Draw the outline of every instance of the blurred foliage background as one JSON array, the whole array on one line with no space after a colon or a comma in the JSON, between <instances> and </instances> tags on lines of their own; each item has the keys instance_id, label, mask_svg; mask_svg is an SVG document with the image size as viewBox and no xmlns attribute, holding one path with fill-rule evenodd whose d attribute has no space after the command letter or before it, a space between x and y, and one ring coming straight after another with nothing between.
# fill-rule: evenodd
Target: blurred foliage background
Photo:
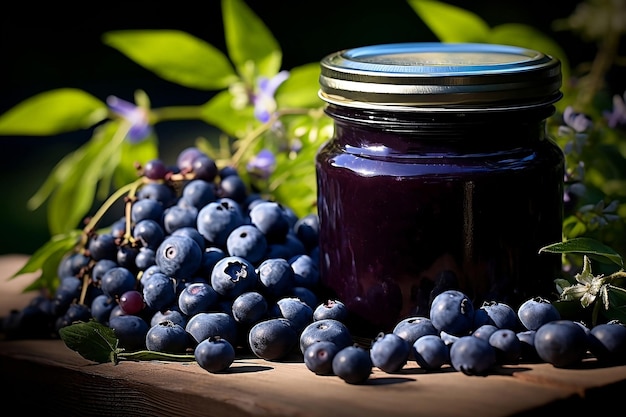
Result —
<instances>
[{"instance_id":1,"label":"blurred foliage background","mask_svg":"<svg viewBox=\"0 0 626 417\"><path fill-rule=\"evenodd\" d=\"M55 88L70 87L82 89L103 100L111 94L132 102L135 90L142 89L150 95L153 107L205 103L215 93L187 88L161 79L102 42L102 33L124 29L176 29L185 31L226 51L220 1L209 1L198 7L197 3L181 2L163 4L152 2L106 2L88 11L65 8L62 3L38 6L37 13L46 16L46 22L32 21L32 4L15 4L13 12L0 14L0 114L30 96ZM267 1L256 0L245 2L263 21L272 32L283 50L283 69L318 61L327 54L343 49L371 44L425 41L438 41L437 37L412 9L406 0L390 0L383 2L371 0L321 1L303 3L284 0ZM44 207L30 213L25 205L59 159L90 138L83 131L51 137L0 136L1 191L4 197L0 210L0 253L31 253L49 239ZM490 0L462 1L445 1L476 13L492 26L508 23L528 24L554 39L566 53L571 68L585 68L597 54L597 43L566 30L556 30L555 22L571 15L580 2L574 0L555 2L531 0L506 2ZM171 163L181 149L191 145L198 136L215 137L218 131L201 122L166 122L157 126L161 157ZM621 95L626 89L626 72L623 65L617 65L606 74L607 89ZM626 56L625 45L620 45L620 56Z\"/></svg>"}]
</instances>

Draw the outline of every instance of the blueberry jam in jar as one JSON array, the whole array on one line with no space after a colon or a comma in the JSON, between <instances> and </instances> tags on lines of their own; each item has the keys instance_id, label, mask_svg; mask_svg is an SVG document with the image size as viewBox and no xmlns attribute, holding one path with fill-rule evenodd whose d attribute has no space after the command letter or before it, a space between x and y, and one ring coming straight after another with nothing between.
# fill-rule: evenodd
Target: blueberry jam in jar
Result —
<instances>
[{"instance_id":1,"label":"blueberry jam in jar","mask_svg":"<svg viewBox=\"0 0 626 417\"><path fill-rule=\"evenodd\" d=\"M326 112L334 121L334 136L319 149L316 160L320 230L320 275L323 285L349 308L349 324L354 333L369 338L381 331L390 331L401 319L411 316L428 316L431 300L443 290L458 289L467 294L478 308L486 301L504 302L515 308L529 297L553 295L561 265L560 256L538 253L541 247L562 239L564 154L546 133L546 122L561 96L560 61L540 52L511 46L480 44L405 43L361 47L333 53L321 60L320 97L327 103Z\"/></svg>"}]
</instances>

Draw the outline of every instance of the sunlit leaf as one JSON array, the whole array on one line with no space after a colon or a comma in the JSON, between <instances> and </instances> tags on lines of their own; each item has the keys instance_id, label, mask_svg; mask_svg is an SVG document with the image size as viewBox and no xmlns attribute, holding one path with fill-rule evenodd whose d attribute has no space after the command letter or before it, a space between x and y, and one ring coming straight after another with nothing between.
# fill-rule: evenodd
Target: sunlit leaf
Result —
<instances>
[{"instance_id":1,"label":"sunlit leaf","mask_svg":"<svg viewBox=\"0 0 626 417\"><path fill-rule=\"evenodd\" d=\"M81 222L88 213L94 203L98 181L107 174L105 170L109 165L111 159L119 160L120 146L125 136L125 131L121 132L112 127L119 126L118 122L111 122L106 126L95 131L91 139L76 151L82 156L74 161L70 172L63 182L59 183L49 200L48 217L48 223L52 234L63 233L80 226Z\"/></svg>"},{"instance_id":2,"label":"sunlit leaf","mask_svg":"<svg viewBox=\"0 0 626 417\"><path fill-rule=\"evenodd\" d=\"M68 254L78 243L80 235L80 231L74 230L66 234L54 236L47 242L33 253L28 259L25 265L12 275L10 279L17 277L26 273L40 272L39 277L23 290L24 292L45 289L52 294L57 285L58 277L57 271L59 264L64 256Z\"/></svg>"},{"instance_id":3,"label":"sunlit leaf","mask_svg":"<svg viewBox=\"0 0 626 417\"><path fill-rule=\"evenodd\" d=\"M318 96L320 68L318 63L312 63L291 69L289 77L280 87L276 93L276 98L279 108L294 107L319 107L324 104Z\"/></svg>"},{"instance_id":4,"label":"sunlit leaf","mask_svg":"<svg viewBox=\"0 0 626 417\"><path fill-rule=\"evenodd\" d=\"M433 0L408 0L408 3L440 41L445 42L486 42L490 29L487 23L480 17L474 13L459 7Z\"/></svg>"},{"instance_id":5,"label":"sunlit leaf","mask_svg":"<svg viewBox=\"0 0 626 417\"><path fill-rule=\"evenodd\" d=\"M542 247L539 251L539 253L545 252L550 253L558 253L562 254L567 253L576 253L589 256L591 258L606 263L610 261L622 267L623 265L623 260L621 256L611 248L600 242L594 239L585 237L578 237L580 238L571 239Z\"/></svg>"},{"instance_id":6,"label":"sunlit leaf","mask_svg":"<svg viewBox=\"0 0 626 417\"><path fill-rule=\"evenodd\" d=\"M41 269L46 259L54 253L66 253L76 245L79 233L75 231L70 233L61 235L54 235L51 239L38 249L30 256L25 264L17 271L9 278L14 278L23 274L36 272Z\"/></svg>"},{"instance_id":7,"label":"sunlit leaf","mask_svg":"<svg viewBox=\"0 0 626 417\"><path fill-rule=\"evenodd\" d=\"M251 126L257 122L254 116L252 107L248 105L245 109L237 110L233 109L232 104L233 97L229 91L222 91L214 96L211 100L204 104L202 110L202 118L205 122L218 128L229 135L241 137L245 132L249 131Z\"/></svg>"},{"instance_id":8,"label":"sunlit leaf","mask_svg":"<svg viewBox=\"0 0 626 417\"><path fill-rule=\"evenodd\" d=\"M271 77L279 72L282 61L282 52L277 41L261 19L241 0L222 0L223 19L226 43L229 55L236 67L242 71L249 60L253 62L259 75Z\"/></svg>"},{"instance_id":9,"label":"sunlit leaf","mask_svg":"<svg viewBox=\"0 0 626 417\"><path fill-rule=\"evenodd\" d=\"M107 114L107 109L104 103L90 94L78 89L64 88L47 91L33 96L19 103L0 116L0 135L19 135L48 136L88 128L105 119Z\"/></svg>"},{"instance_id":10,"label":"sunlit leaf","mask_svg":"<svg viewBox=\"0 0 626 417\"><path fill-rule=\"evenodd\" d=\"M107 32L103 36L103 43L118 50L140 65L153 72L163 79L188 87L206 90L214 90L226 88L230 84L237 80L236 74L229 60L220 50L208 43L185 32L174 30L123 30Z\"/></svg>"}]
</instances>

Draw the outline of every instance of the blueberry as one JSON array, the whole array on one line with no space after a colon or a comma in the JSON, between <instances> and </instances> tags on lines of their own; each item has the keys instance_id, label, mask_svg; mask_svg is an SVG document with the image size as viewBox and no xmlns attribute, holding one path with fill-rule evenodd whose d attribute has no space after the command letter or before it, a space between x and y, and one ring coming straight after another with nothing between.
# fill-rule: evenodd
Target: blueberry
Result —
<instances>
[{"instance_id":1,"label":"blueberry","mask_svg":"<svg viewBox=\"0 0 626 417\"><path fill-rule=\"evenodd\" d=\"M216 200L216 192L214 183L201 179L194 179L187 183L184 187L182 191L181 199L183 199L194 207L199 210L207 204Z\"/></svg>"},{"instance_id":2,"label":"blueberry","mask_svg":"<svg viewBox=\"0 0 626 417\"><path fill-rule=\"evenodd\" d=\"M253 264L245 258L234 256L227 256L217 262L213 270L210 278L212 286L218 294L231 300L245 292L253 290L257 287L258 277Z\"/></svg>"},{"instance_id":3,"label":"blueberry","mask_svg":"<svg viewBox=\"0 0 626 417\"><path fill-rule=\"evenodd\" d=\"M479 309L475 310L474 315L474 327L478 327L477 324L492 324L501 329L510 329L516 331L520 328L516 311L509 305L501 302L491 301L489 302L484 302Z\"/></svg>"},{"instance_id":4,"label":"blueberry","mask_svg":"<svg viewBox=\"0 0 626 417\"><path fill-rule=\"evenodd\" d=\"M92 317L98 322L102 324L108 325L108 321L111 313L116 304L112 298L105 294L101 294L93 299L90 306Z\"/></svg>"},{"instance_id":5,"label":"blueberry","mask_svg":"<svg viewBox=\"0 0 626 417\"><path fill-rule=\"evenodd\" d=\"M227 255L225 251L218 247L210 246L205 249L202 255L200 266L196 272L198 275L203 276L210 277L213 269L219 260L225 258Z\"/></svg>"},{"instance_id":6,"label":"blueberry","mask_svg":"<svg viewBox=\"0 0 626 417\"><path fill-rule=\"evenodd\" d=\"M194 356L199 366L209 372L214 373L223 372L230 368L235 359L235 350L232 344L228 341L219 337L209 337L208 339L204 340L197 345L194 350Z\"/></svg>"},{"instance_id":7,"label":"blueberry","mask_svg":"<svg viewBox=\"0 0 626 417\"><path fill-rule=\"evenodd\" d=\"M315 292L311 289L305 287L299 286L295 286L290 290L289 296L299 299L307 305L312 309L316 308L319 302L318 298Z\"/></svg>"},{"instance_id":8,"label":"blueberry","mask_svg":"<svg viewBox=\"0 0 626 417\"><path fill-rule=\"evenodd\" d=\"M141 247L135 258L135 265L138 270L143 271L151 266L156 265L156 250L149 248Z\"/></svg>"},{"instance_id":9,"label":"blueberry","mask_svg":"<svg viewBox=\"0 0 626 417\"><path fill-rule=\"evenodd\" d=\"M492 324L483 324L477 328L472 332L472 336L481 338L487 341L489 341L489 337L497 330L499 329L496 325Z\"/></svg>"},{"instance_id":10,"label":"blueberry","mask_svg":"<svg viewBox=\"0 0 626 417\"><path fill-rule=\"evenodd\" d=\"M97 261L94 265L91 272L91 276L93 281L100 282L105 273L110 269L119 266L115 260L107 259L102 259L104 260Z\"/></svg>"},{"instance_id":11,"label":"blueberry","mask_svg":"<svg viewBox=\"0 0 626 417\"><path fill-rule=\"evenodd\" d=\"M286 217L283 209L279 203L268 201L261 201L253 206L249 212L250 222L260 230L267 238L268 242L282 242L290 229L289 223Z\"/></svg>"},{"instance_id":12,"label":"blueberry","mask_svg":"<svg viewBox=\"0 0 626 417\"><path fill-rule=\"evenodd\" d=\"M178 153L176 161L176 166L181 172L186 173L191 172L193 167L193 162L198 156L207 155L198 148L193 146L182 149L182 151Z\"/></svg>"},{"instance_id":13,"label":"blueberry","mask_svg":"<svg viewBox=\"0 0 626 417\"><path fill-rule=\"evenodd\" d=\"M221 198L216 201L209 203L199 210L197 217L196 228L201 233L208 243L216 246L220 248L226 248L226 242L229 235L233 230L244 223L244 219L239 206L235 201L225 198Z\"/></svg>"},{"instance_id":14,"label":"blueberry","mask_svg":"<svg viewBox=\"0 0 626 417\"><path fill-rule=\"evenodd\" d=\"M278 300L272 308L270 312L271 316L276 317L281 317L289 320L292 324L298 333L302 330L314 320L312 318L313 312L310 306L298 298L292 297L285 297Z\"/></svg>"},{"instance_id":15,"label":"blueberry","mask_svg":"<svg viewBox=\"0 0 626 417\"><path fill-rule=\"evenodd\" d=\"M157 182L151 182L144 185L138 190L137 195L137 199L152 199L157 201L162 204L164 208L168 207L172 205L176 199L176 195L175 191L171 187L166 184Z\"/></svg>"},{"instance_id":16,"label":"blueberry","mask_svg":"<svg viewBox=\"0 0 626 417\"><path fill-rule=\"evenodd\" d=\"M246 259L255 265L263 259L267 250L267 241L265 235L257 228L254 225L244 224L234 229L227 237L226 246L228 254L232 256L238 256Z\"/></svg>"},{"instance_id":17,"label":"blueberry","mask_svg":"<svg viewBox=\"0 0 626 417\"><path fill-rule=\"evenodd\" d=\"M134 202L131 207L131 218L132 224L136 224L141 221L148 219L155 221L162 226L163 222L164 205L155 199L143 198L145 199L139 199Z\"/></svg>"},{"instance_id":18,"label":"blueberry","mask_svg":"<svg viewBox=\"0 0 626 417\"><path fill-rule=\"evenodd\" d=\"M217 175L218 171L216 164L214 159L205 154L201 154L194 158L192 164L192 171L195 175L195 179L201 179L205 181L210 182L214 181Z\"/></svg>"},{"instance_id":19,"label":"blueberry","mask_svg":"<svg viewBox=\"0 0 626 417\"><path fill-rule=\"evenodd\" d=\"M348 313L347 308L344 303L338 300L330 299L320 304L313 310L313 319L314 321L331 318L340 321L345 321L347 317Z\"/></svg>"},{"instance_id":20,"label":"blueberry","mask_svg":"<svg viewBox=\"0 0 626 417\"><path fill-rule=\"evenodd\" d=\"M592 352L600 362L611 364L621 364L626 362L626 326L618 322L609 322L596 325L590 329L591 336L596 342L593 343L594 348Z\"/></svg>"},{"instance_id":21,"label":"blueberry","mask_svg":"<svg viewBox=\"0 0 626 417\"><path fill-rule=\"evenodd\" d=\"M422 336L427 335L434 335L439 337L439 331L434 326L429 318L420 316L412 316L403 319L395 325L392 331L394 333L406 340L410 346L414 344L415 341ZM413 359L413 352L409 352L409 359Z\"/></svg>"},{"instance_id":22,"label":"blueberry","mask_svg":"<svg viewBox=\"0 0 626 417\"><path fill-rule=\"evenodd\" d=\"M258 267L257 272L261 291L270 298L277 299L287 295L294 285L294 272L287 260L283 258L266 258Z\"/></svg>"},{"instance_id":23,"label":"blueberry","mask_svg":"<svg viewBox=\"0 0 626 417\"><path fill-rule=\"evenodd\" d=\"M262 320L267 318L268 308L268 303L264 296L258 292L254 291L249 291L240 295L234 299L231 308L233 317L237 323L245 325L252 325Z\"/></svg>"},{"instance_id":24,"label":"blueberry","mask_svg":"<svg viewBox=\"0 0 626 417\"><path fill-rule=\"evenodd\" d=\"M88 249L90 257L97 261L104 259L114 260L116 259L117 249L116 238L109 234L93 234L89 239L88 245Z\"/></svg>"},{"instance_id":25,"label":"blueberry","mask_svg":"<svg viewBox=\"0 0 626 417\"><path fill-rule=\"evenodd\" d=\"M210 337L218 336L229 341L232 345L236 344L237 336L237 324L231 315L223 312L202 312L190 317L185 328L188 333L192 336L194 340L198 343Z\"/></svg>"},{"instance_id":26,"label":"blueberry","mask_svg":"<svg viewBox=\"0 0 626 417\"><path fill-rule=\"evenodd\" d=\"M544 324L548 322L561 319L560 314L556 307L548 300L540 297L536 297L524 301L518 308L517 313L520 323L528 330L536 330Z\"/></svg>"},{"instance_id":27,"label":"blueberry","mask_svg":"<svg viewBox=\"0 0 626 417\"><path fill-rule=\"evenodd\" d=\"M146 336L150 327L147 322L138 316L130 315L120 315L115 317L110 317L109 322L109 326L113 331L118 341L120 347L130 351L146 349Z\"/></svg>"},{"instance_id":28,"label":"blueberry","mask_svg":"<svg viewBox=\"0 0 626 417\"><path fill-rule=\"evenodd\" d=\"M298 238L304 245L307 250L310 250L319 244L319 216L316 214L308 214L298 219L293 228L294 232Z\"/></svg>"},{"instance_id":29,"label":"blueberry","mask_svg":"<svg viewBox=\"0 0 626 417\"><path fill-rule=\"evenodd\" d=\"M75 277L79 275L82 269L88 266L91 258L83 253L73 252L71 254L65 255L59 263L57 270L57 275L62 278L69 276Z\"/></svg>"},{"instance_id":30,"label":"blueberry","mask_svg":"<svg viewBox=\"0 0 626 417\"><path fill-rule=\"evenodd\" d=\"M304 254L300 254L289 259L289 262L294 272L294 285L312 289L314 289L318 286L320 278L319 269L317 263L308 255Z\"/></svg>"},{"instance_id":31,"label":"blueberry","mask_svg":"<svg viewBox=\"0 0 626 417\"><path fill-rule=\"evenodd\" d=\"M332 366L332 362L334 357L339 350L338 346L336 344L329 341L319 341L308 346L304 353L304 361L306 368L318 375L333 375Z\"/></svg>"},{"instance_id":32,"label":"blueberry","mask_svg":"<svg viewBox=\"0 0 626 417\"><path fill-rule=\"evenodd\" d=\"M165 232L162 226L157 221L150 219L144 219L135 224L132 232L133 238L140 242L143 247L156 250L165 237Z\"/></svg>"},{"instance_id":33,"label":"blueberry","mask_svg":"<svg viewBox=\"0 0 626 417\"><path fill-rule=\"evenodd\" d=\"M425 334L417 339L415 341L411 347L412 356L416 362L422 369L430 371L439 369L450 362L449 353L449 348L439 336L431 334Z\"/></svg>"},{"instance_id":34,"label":"blueberry","mask_svg":"<svg viewBox=\"0 0 626 417\"><path fill-rule=\"evenodd\" d=\"M531 363L535 363L541 361L534 346L534 339L536 331L534 330L528 330L524 331L521 331L516 334L521 343L521 347L520 362Z\"/></svg>"},{"instance_id":35,"label":"blueberry","mask_svg":"<svg viewBox=\"0 0 626 417\"><path fill-rule=\"evenodd\" d=\"M164 320L150 327L146 335L146 348L151 351L155 351L167 353L184 353L189 345L189 335L182 326L173 322L168 320Z\"/></svg>"},{"instance_id":36,"label":"blueberry","mask_svg":"<svg viewBox=\"0 0 626 417\"><path fill-rule=\"evenodd\" d=\"M156 265L160 268L162 272L176 279L190 277L197 271L201 263L202 257L202 250L192 238L181 235L168 235L162 242L157 249L156 256Z\"/></svg>"},{"instance_id":37,"label":"blueberry","mask_svg":"<svg viewBox=\"0 0 626 417\"><path fill-rule=\"evenodd\" d=\"M72 303L80 297L82 286L81 280L73 276L69 276L61 279L59 286L55 290L53 298L53 305L54 313L58 315L63 314Z\"/></svg>"},{"instance_id":38,"label":"blueberry","mask_svg":"<svg viewBox=\"0 0 626 417\"><path fill-rule=\"evenodd\" d=\"M174 205L164 209L163 220L163 228L168 234L172 234L177 229L185 227L196 227L198 214L198 210L195 206L185 207L181 205Z\"/></svg>"},{"instance_id":39,"label":"blueberry","mask_svg":"<svg viewBox=\"0 0 626 417\"><path fill-rule=\"evenodd\" d=\"M271 318L259 322L253 325L248 334L248 344L253 354L260 358L271 361L283 359L292 352L298 341L298 333L290 321L284 318Z\"/></svg>"},{"instance_id":40,"label":"blueberry","mask_svg":"<svg viewBox=\"0 0 626 417\"><path fill-rule=\"evenodd\" d=\"M169 307L176 301L176 290L174 280L161 272L153 273L143 286L142 293L146 305L155 310L159 311Z\"/></svg>"},{"instance_id":41,"label":"blueberry","mask_svg":"<svg viewBox=\"0 0 626 417\"><path fill-rule=\"evenodd\" d=\"M370 354L373 366L377 367L387 373L394 373L400 371L407 362L410 350L410 346L408 342L396 334L392 333L381 333L376 336L372 342L370 350Z\"/></svg>"},{"instance_id":42,"label":"blueberry","mask_svg":"<svg viewBox=\"0 0 626 417\"><path fill-rule=\"evenodd\" d=\"M242 178L238 175L229 175L222 178L217 191L220 198L227 198L232 200L241 205L245 200L247 196L247 188L245 183Z\"/></svg>"},{"instance_id":43,"label":"blueberry","mask_svg":"<svg viewBox=\"0 0 626 417\"><path fill-rule=\"evenodd\" d=\"M340 321L332 319L322 319L311 323L304 328L300 334L300 338L299 342L301 353L304 353L307 347L318 341L329 341L335 343L340 349L353 344L352 337L348 328L345 324Z\"/></svg>"},{"instance_id":44,"label":"blueberry","mask_svg":"<svg viewBox=\"0 0 626 417\"><path fill-rule=\"evenodd\" d=\"M204 252L206 245L204 238L200 233L195 227L195 226L188 226L179 228L170 234L173 235L184 235L193 239Z\"/></svg>"},{"instance_id":45,"label":"blueberry","mask_svg":"<svg viewBox=\"0 0 626 417\"><path fill-rule=\"evenodd\" d=\"M343 348L336 353L332 362L332 369L334 374L338 376L347 383L352 384L363 384L369 379L373 366L370 354L367 350L356 345L352 345Z\"/></svg>"},{"instance_id":46,"label":"blueberry","mask_svg":"<svg viewBox=\"0 0 626 417\"><path fill-rule=\"evenodd\" d=\"M217 304L219 296L215 290L208 283L196 282L186 285L178 296L178 306L181 312L188 316L192 316L201 312L207 312Z\"/></svg>"},{"instance_id":47,"label":"blueberry","mask_svg":"<svg viewBox=\"0 0 626 417\"><path fill-rule=\"evenodd\" d=\"M434 326L440 331L444 331L449 334L457 336L467 335L473 326L474 314L474 308L472 303L468 296L462 292L457 290L445 290L434 298L430 309L430 318Z\"/></svg>"},{"instance_id":48,"label":"blueberry","mask_svg":"<svg viewBox=\"0 0 626 417\"><path fill-rule=\"evenodd\" d=\"M110 297L115 299L120 297L124 292L135 289L136 283L135 275L128 269L120 266L109 269L104 275L101 281L101 288L104 293Z\"/></svg>"},{"instance_id":49,"label":"blueberry","mask_svg":"<svg viewBox=\"0 0 626 417\"><path fill-rule=\"evenodd\" d=\"M178 310L174 309L167 309L163 311L156 311L153 315L150 320L150 326L153 326L163 321L167 320L179 325L184 328L186 327L187 317L182 313Z\"/></svg>"},{"instance_id":50,"label":"blueberry","mask_svg":"<svg viewBox=\"0 0 626 417\"><path fill-rule=\"evenodd\" d=\"M139 247L134 246L129 244L125 244L118 247L116 257L116 261L119 266L129 269L133 273L137 272L136 262L136 258L139 252Z\"/></svg>"},{"instance_id":51,"label":"blueberry","mask_svg":"<svg viewBox=\"0 0 626 417\"><path fill-rule=\"evenodd\" d=\"M508 328L500 328L492 333L488 340L489 344L495 349L497 362L501 364L513 364L519 362L522 352L522 346L521 342L518 338L516 332Z\"/></svg>"},{"instance_id":52,"label":"blueberry","mask_svg":"<svg viewBox=\"0 0 626 417\"><path fill-rule=\"evenodd\" d=\"M534 345L538 355L542 360L560 368L567 368L579 364L587 351L588 345L587 334L582 326L571 320L559 319L544 324L536 330L534 341Z\"/></svg>"},{"instance_id":53,"label":"blueberry","mask_svg":"<svg viewBox=\"0 0 626 417\"><path fill-rule=\"evenodd\" d=\"M473 376L485 376L495 366L497 361L495 349L490 345L488 341L469 335L458 337L458 339L450 346L450 362L454 369L466 375Z\"/></svg>"}]
</instances>

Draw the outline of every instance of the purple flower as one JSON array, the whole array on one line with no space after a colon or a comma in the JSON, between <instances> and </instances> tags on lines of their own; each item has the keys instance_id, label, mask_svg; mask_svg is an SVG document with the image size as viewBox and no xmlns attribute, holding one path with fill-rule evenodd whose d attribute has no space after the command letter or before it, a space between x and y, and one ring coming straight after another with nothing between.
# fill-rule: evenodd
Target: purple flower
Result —
<instances>
[{"instance_id":1,"label":"purple flower","mask_svg":"<svg viewBox=\"0 0 626 417\"><path fill-rule=\"evenodd\" d=\"M614 95L613 98L613 110L610 112L605 112L605 117L607 121L609 127L614 128L620 125L626 125L626 105L625 101L626 97L626 93L624 93L624 96Z\"/></svg>"},{"instance_id":2,"label":"purple flower","mask_svg":"<svg viewBox=\"0 0 626 417\"><path fill-rule=\"evenodd\" d=\"M582 113L575 112L572 106L567 106L563 113L563 119L565 124L576 132L584 132L591 128L593 124L592 119L586 115Z\"/></svg>"},{"instance_id":3,"label":"purple flower","mask_svg":"<svg viewBox=\"0 0 626 417\"><path fill-rule=\"evenodd\" d=\"M149 114L147 110L115 96L109 96L106 101L110 109L115 113L130 123L131 126L128 132L127 139L132 143L138 143L150 135L152 131L152 128L149 123Z\"/></svg>"},{"instance_id":4,"label":"purple flower","mask_svg":"<svg viewBox=\"0 0 626 417\"><path fill-rule=\"evenodd\" d=\"M254 105L254 114L257 119L265 124L270 119L271 115L276 109L276 102L274 96L277 89L289 76L289 71L281 71L272 78L260 77L258 81L258 90L252 98L252 101Z\"/></svg>"},{"instance_id":5,"label":"purple flower","mask_svg":"<svg viewBox=\"0 0 626 417\"><path fill-rule=\"evenodd\" d=\"M274 154L270 151L266 149L263 149L247 163L247 171L255 176L263 179L267 179L272 174L275 169L276 165L276 160Z\"/></svg>"}]
</instances>

